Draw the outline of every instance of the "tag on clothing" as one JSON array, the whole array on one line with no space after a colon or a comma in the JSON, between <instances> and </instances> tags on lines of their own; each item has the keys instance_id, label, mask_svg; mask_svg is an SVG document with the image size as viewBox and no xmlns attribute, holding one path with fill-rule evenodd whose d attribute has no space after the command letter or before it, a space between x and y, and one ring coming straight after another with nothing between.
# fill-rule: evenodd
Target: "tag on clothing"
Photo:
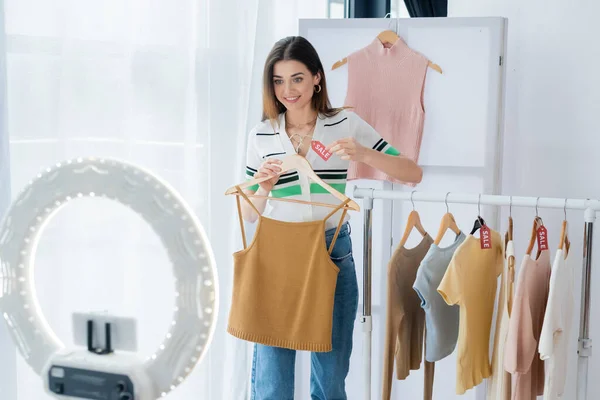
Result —
<instances>
[{"instance_id":1,"label":"tag on clothing","mask_svg":"<svg viewBox=\"0 0 600 400\"><path fill-rule=\"evenodd\" d=\"M491 236L490 229L487 225L483 225L480 229L480 241L481 249L491 249L492 247L491 240Z\"/></svg>"},{"instance_id":2,"label":"tag on clothing","mask_svg":"<svg viewBox=\"0 0 600 400\"><path fill-rule=\"evenodd\" d=\"M323 160L327 161L330 158L332 154L327 151L325 145L319 141L315 140L314 139L311 143L312 150L313 149Z\"/></svg>"},{"instance_id":3,"label":"tag on clothing","mask_svg":"<svg viewBox=\"0 0 600 400\"><path fill-rule=\"evenodd\" d=\"M547 231L545 227L546 226L541 225L537 230L537 240L538 248L540 251L547 250L548 248Z\"/></svg>"}]
</instances>

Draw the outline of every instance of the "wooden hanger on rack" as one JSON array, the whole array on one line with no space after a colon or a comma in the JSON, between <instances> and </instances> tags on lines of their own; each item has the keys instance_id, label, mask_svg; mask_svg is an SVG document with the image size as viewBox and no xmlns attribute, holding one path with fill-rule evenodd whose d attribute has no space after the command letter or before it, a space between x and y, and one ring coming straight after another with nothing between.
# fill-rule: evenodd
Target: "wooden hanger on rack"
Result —
<instances>
[{"instance_id":1,"label":"wooden hanger on rack","mask_svg":"<svg viewBox=\"0 0 600 400\"><path fill-rule=\"evenodd\" d=\"M438 232L433 244L439 245L445 234L448 229L451 229L457 236L461 232L457 225L455 220L453 214L449 212L449 209L447 201L450 192L448 192L445 199L445 203L447 211L442 218Z\"/></svg>"},{"instance_id":2,"label":"wooden hanger on rack","mask_svg":"<svg viewBox=\"0 0 600 400\"><path fill-rule=\"evenodd\" d=\"M570 242L568 236L568 227L566 211L567 199L565 199L564 210L564 219L561 226L560 239L558 248L562 250L564 246L564 248L565 254L565 258L568 253L570 248Z\"/></svg>"},{"instance_id":3,"label":"wooden hanger on rack","mask_svg":"<svg viewBox=\"0 0 600 400\"><path fill-rule=\"evenodd\" d=\"M505 235L505 245L509 243L508 242L513 240L513 221L512 216L509 216L508 221L508 227L507 231Z\"/></svg>"},{"instance_id":4,"label":"wooden hanger on rack","mask_svg":"<svg viewBox=\"0 0 600 400\"><path fill-rule=\"evenodd\" d=\"M512 310L512 305L514 289L515 273L515 258L512 254L508 259L508 289L506 293L508 294L507 299L508 313L510 317ZM512 197L511 195L509 205L509 209L508 228L505 235L505 253L507 248L508 242L513 240L513 229L512 206Z\"/></svg>"},{"instance_id":5,"label":"wooden hanger on rack","mask_svg":"<svg viewBox=\"0 0 600 400\"><path fill-rule=\"evenodd\" d=\"M409 214L403 236L402 237L398 246L403 247L406 243L408 239L413 228L416 228L420 234L424 237L428 234L422 225L419 214L415 209L413 198L414 191L413 191L410 198L413 206L413 210Z\"/></svg>"},{"instance_id":6,"label":"wooden hanger on rack","mask_svg":"<svg viewBox=\"0 0 600 400\"><path fill-rule=\"evenodd\" d=\"M389 44L394 45L400 38L394 31L390 30L384 30L376 36L383 44ZM344 59L338 61L334 63L331 69L334 70L346 64L347 62L347 57L342 58ZM440 66L429 61L428 66L441 74L443 73Z\"/></svg>"},{"instance_id":7,"label":"wooden hanger on rack","mask_svg":"<svg viewBox=\"0 0 600 400\"><path fill-rule=\"evenodd\" d=\"M528 247L525 254L530 256L534 246L536 242L536 239L538 235L538 230L544 225L541 216L540 218L538 212L538 208L539 196L536 201L536 216L533 223L530 239ZM542 250L538 247L536 259L540 256Z\"/></svg>"},{"instance_id":8,"label":"wooden hanger on rack","mask_svg":"<svg viewBox=\"0 0 600 400\"><path fill-rule=\"evenodd\" d=\"M541 243L547 250L547 233L542 219L538 213L538 208L539 196L536 201L536 216L533 225L529 244L527 249L526 254L530 256L534 246L538 237L543 230L544 238L543 237L544 242L539 241L537 252L535 259L539 258L542 251L543 250L540 245Z\"/></svg>"},{"instance_id":9,"label":"wooden hanger on rack","mask_svg":"<svg viewBox=\"0 0 600 400\"><path fill-rule=\"evenodd\" d=\"M531 255L531 253L533 249L536 242L537 234L538 230L542 225L543 227L543 222L542 218L536 215L534 219L529 244L526 253L527 255ZM536 259L538 258L541 252L542 251L538 248Z\"/></svg>"},{"instance_id":10,"label":"wooden hanger on rack","mask_svg":"<svg viewBox=\"0 0 600 400\"><path fill-rule=\"evenodd\" d=\"M507 231L505 235L505 249L508 242L513 240L513 229L512 208L512 196L510 196L509 205L509 210L508 227Z\"/></svg>"},{"instance_id":11,"label":"wooden hanger on rack","mask_svg":"<svg viewBox=\"0 0 600 400\"><path fill-rule=\"evenodd\" d=\"M281 170L280 175L291 170L296 170L308 177L321 186L338 199L343 202L349 199L346 195L333 188L322 180L314 171L306 158L297 154L292 154L282 159ZM225 193L227 195L232 194L239 195L237 187L241 190L272 178L272 175L260 178L255 178L229 188ZM334 208L338 206L337 204L320 203L294 199L280 198L248 194L247 197L268 198L271 200L292 202L304 204L308 204ZM345 207L355 211L360 211L360 206L351 199Z\"/></svg>"}]
</instances>

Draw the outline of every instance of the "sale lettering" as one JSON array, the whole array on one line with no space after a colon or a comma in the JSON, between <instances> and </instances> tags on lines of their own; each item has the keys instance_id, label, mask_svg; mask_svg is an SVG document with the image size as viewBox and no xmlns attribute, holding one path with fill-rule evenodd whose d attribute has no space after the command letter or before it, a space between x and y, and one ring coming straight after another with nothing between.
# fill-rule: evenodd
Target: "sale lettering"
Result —
<instances>
[{"instance_id":1,"label":"sale lettering","mask_svg":"<svg viewBox=\"0 0 600 400\"><path fill-rule=\"evenodd\" d=\"M537 236L538 248L540 251L548 249L548 245L547 232L546 228L543 225L538 228L537 232Z\"/></svg>"},{"instance_id":2,"label":"sale lettering","mask_svg":"<svg viewBox=\"0 0 600 400\"><path fill-rule=\"evenodd\" d=\"M483 225L480 229L480 239L481 249L490 249L492 248L491 239L491 235L489 227L487 225Z\"/></svg>"},{"instance_id":3,"label":"sale lettering","mask_svg":"<svg viewBox=\"0 0 600 400\"><path fill-rule=\"evenodd\" d=\"M311 144L312 149L323 159L326 161L330 158L332 154L326 150L326 146L321 143L320 141L314 140Z\"/></svg>"}]
</instances>

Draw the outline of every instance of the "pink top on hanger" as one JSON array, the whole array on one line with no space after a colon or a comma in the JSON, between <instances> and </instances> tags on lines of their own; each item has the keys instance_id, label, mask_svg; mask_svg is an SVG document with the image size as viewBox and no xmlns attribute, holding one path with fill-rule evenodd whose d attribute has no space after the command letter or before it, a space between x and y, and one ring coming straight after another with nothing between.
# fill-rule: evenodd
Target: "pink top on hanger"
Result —
<instances>
[{"instance_id":1,"label":"pink top on hanger","mask_svg":"<svg viewBox=\"0 0 600 400\"><path fill-rule=\"evenodd\" d=\"M380 135L403 155L417 162L421 144L425 113L423 103L423 91L429 60L422 55L410 49L400 37L393 45L385 45L376 37L369 45L347 56L348 76L348 86L345 105L350 107L377 131ZM350 162L347 180L362 179L374 179L402 183L386 174L363 163Z\"/></svg>"},{"instance_id":2,"label":"pink top on hanger","mask_svg":"<svg viewBox=\"0 0 600 400\"><path fill-rule=\"evenodd\" d=\"M548 298L551 273L551 264L549 250L543 250L537 260L532 259L530 255L526 254L523 259L519 272L516 289L505 347L504 364L506 371L513 375L512 400L528 400L535 399L544 394L545 366L539 355L538 349Z\"/></svg>"}]
</instances>

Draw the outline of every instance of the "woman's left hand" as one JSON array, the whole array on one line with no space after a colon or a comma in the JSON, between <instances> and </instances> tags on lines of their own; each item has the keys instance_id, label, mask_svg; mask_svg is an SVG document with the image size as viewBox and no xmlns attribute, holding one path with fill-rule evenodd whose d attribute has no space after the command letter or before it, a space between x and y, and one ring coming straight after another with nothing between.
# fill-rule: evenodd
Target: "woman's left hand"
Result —
<instances>
[{"instance_id":1,"label":"woman's left hand","mask_svg":"<svg viewBox=\"0 0 600 400\"><path fill-rule=\"evenodd\" d=\"M327 146L326 150L331 153L340 156L342 160L359 161L363 161L368 149L359 143L352 137L347 137L349 138L340 139L334 142Z\"/></svg>"}]
</instances>

